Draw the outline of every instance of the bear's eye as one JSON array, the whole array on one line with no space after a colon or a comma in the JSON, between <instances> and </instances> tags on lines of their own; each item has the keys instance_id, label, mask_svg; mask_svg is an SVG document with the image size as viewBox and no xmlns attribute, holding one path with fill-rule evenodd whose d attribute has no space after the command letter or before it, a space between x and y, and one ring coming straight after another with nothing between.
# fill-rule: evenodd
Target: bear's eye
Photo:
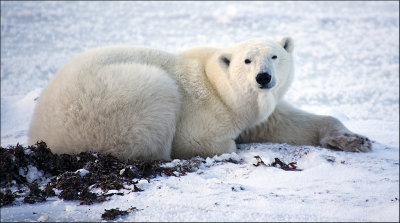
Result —
<instances>
[{"instance_id":1,"label":"bear's eye","mask_svg":"<svg viewBox=\"0 0 400 223\"><path fill-rule=\"evenodd\" d=\"M250 59L246 59L245 62L245 64L250 64L251 62L251 60Z\"/></svg>"},{"instance_id":2,"label":"bear's eye","mask_svg":"<svg viewBox=\"0 0 400 223\"><path fill-rule=\"evenodd\" d=\"M275 59L277 59L277 57L278 56L274 55L270 58Z\"/></svg>"}]
</instances>

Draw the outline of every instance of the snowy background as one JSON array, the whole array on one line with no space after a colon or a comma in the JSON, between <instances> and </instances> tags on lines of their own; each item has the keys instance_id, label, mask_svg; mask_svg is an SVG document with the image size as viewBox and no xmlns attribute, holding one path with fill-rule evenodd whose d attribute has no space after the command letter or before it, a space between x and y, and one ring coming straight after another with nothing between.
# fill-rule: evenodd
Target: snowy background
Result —
<instances>
[{"instance_id":1,"label":"snowy background","mask_svg":"<svg viewBox=\"0 0 400 223\"><path fill-rule=\"evenodd\" d=\"M291 36L295 41L295 80L285 99L301 108L315 113L332 115L342 120L349 129L367 136L374 141L372 152L366 154L337 152L311 146L295 147L284 144L258 144L244 145L236 152L225 156L242 161L238 164L219 162L221 157L208 158L206 163L196 172L180 177L160 177L150 182L141 181L139 186L145 191L138 193L125 192L126 196L113 196L110 201L88 206L79 206L79 202L67 202L57 199L33 205L23 204L1 208L1 221L34 221L47 218L51 221L100 221L104 209L136 207L140 210L116 220L123 221L399 221L399 2L210 2L1 2L1 145L21 143L26 146L28 128L36 98L58 70L78 53L91 48L109 45L145 45L175 53L199 45L205 45L225 47L254 37L269 37L277 40L285 36ZM292 172L270 167L254 167L255 155L259 155L268 164L276 157L286 162L297 161L301 172Z\"/></svg>"}]
</instances>

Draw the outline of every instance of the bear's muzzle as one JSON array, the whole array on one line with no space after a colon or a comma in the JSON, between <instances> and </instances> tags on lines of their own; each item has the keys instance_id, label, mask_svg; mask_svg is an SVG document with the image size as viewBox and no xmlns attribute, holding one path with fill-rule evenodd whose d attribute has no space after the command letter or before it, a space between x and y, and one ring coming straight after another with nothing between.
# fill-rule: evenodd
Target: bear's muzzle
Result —
<instances>
[{"instance_id":1,"label":"bear's muzzle","mask_svg":"<svg viewBox=\"0 0 400 223\"><path fill-rule=\"evenodd\" d=\"M275 86L275 82L272 75L270 73L266 72L260 72L262 73L258 73L256 77L256 81L260 86L261 89L270 89Z\"/></svg>"}]
</instances>

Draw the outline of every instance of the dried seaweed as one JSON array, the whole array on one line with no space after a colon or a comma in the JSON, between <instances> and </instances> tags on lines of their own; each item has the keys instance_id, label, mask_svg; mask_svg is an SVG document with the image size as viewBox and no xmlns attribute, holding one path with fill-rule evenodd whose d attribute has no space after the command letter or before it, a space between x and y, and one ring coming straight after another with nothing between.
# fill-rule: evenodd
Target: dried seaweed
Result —
<instances>
[{"instance_id":1,"label":"dried seaweed","mask_svg":"<svg viewBox=\"0 0 400 223\"><path fill-rule=\"evenodd\" d=\"M296 162L292 162L288 164L287 164L283 162L278 158L274 158L274 161L270 164L265 164L261 158L260 156L254 156L255 159L256 157L257 163L258 164L252 164L255 166L264 165L262 166L273 167L278 167L286 171L302 171L302 169L297 169Z\"/></svg>"},{"instance_id":2,"label":"dried seaweed","mask_svg":"<svg viewBox=\"0 0 400 223\"><path fill-rule=\"evenodd\" d=\"M93 152L84 152L75 155L61 154L53 154L44 141L28 147L23 147L19 144L6 148L0 147L0 175L2 192L0 194L0 206L13 204L16 198L20 196L24 197L23 202L32 204L33 203L45 201L47 197L57 196L54 189L61 191L57 195L60 199L69 200L76 200L81 201L81 204L89 205L98 202L102 202L112 195L123 195L123 193L106 193L111 190L129 189L125 187L133 185L131 192L138 192L143 191L136 185L140 179L145 179L149 180L161 175L168 176L181 176L196 170L202 162L198 160L186 161L179 165L169 168L161 166L166 162L156 161L142 161L136 160L124 162L110 155L101 154ZM28 168L36 167L38 171L42 171L45 179L51 179L42 190L36 181L29 183L26 174ZM22 190L19 196L8 189L14 186L16 186ZM102 193L94 193L90 191L95 188L101 189ZM85 169L86 174L81 174L79 170ZM24 190L29 193L23 194Z\"/></svg>"},{"instance_id":3,"label":"dried seaweed","mask_svg":"<svg viewBox=\"0 0 400 223\"><path fill-rule=\"evenodd\" d=\"M12 204L14 202L15 198L15 196L10 189L7 189L3 192L4 191L0 191L0 207Z\"/></svg>"},{"instance_id":4,"label":"dried seaweed","mask_svg":"<svg viewBox=\"0 0 400 223\"><path fill-rule=\"evenodd\" d=\"M137 210L136 207L132 207L124 211L119 210L119 208L115 208L107 210L106 208L105 211L101 216L102 219L105 220L113 220L119 216L129 215L127 214L132 213L136 210Z\"/></svg>"}]
</instances>

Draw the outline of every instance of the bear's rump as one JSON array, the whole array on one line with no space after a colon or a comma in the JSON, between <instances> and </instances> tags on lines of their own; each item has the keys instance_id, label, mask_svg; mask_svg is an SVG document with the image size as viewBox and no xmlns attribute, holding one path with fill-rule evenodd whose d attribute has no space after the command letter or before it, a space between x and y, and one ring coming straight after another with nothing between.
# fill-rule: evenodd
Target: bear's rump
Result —
<instances>
[{"instance_id":1,"label":"bear's rump","mask_svg":"<svg viewBox=\"0 0 400 223\"><path fill-rule=\"evenodd\" d=\"M122 159L170 159L171 145L180 109L181 97L176 83L166 72L153 66L134 64L115 64L102 67L95 72L91 71L84 75L79 74L80 78L70 78L74 81L59 83L55 82L50 85L68 86L66 87L53 88L52 92L43 92L37 106L37 110L41 110L33 121L30 135L31 141L42 140L46 141L54 152L61 153L76 153L84 151L92 151L110 153ZM68 88L68 93L64 91Z\"/></svg>"}]
</instances>

